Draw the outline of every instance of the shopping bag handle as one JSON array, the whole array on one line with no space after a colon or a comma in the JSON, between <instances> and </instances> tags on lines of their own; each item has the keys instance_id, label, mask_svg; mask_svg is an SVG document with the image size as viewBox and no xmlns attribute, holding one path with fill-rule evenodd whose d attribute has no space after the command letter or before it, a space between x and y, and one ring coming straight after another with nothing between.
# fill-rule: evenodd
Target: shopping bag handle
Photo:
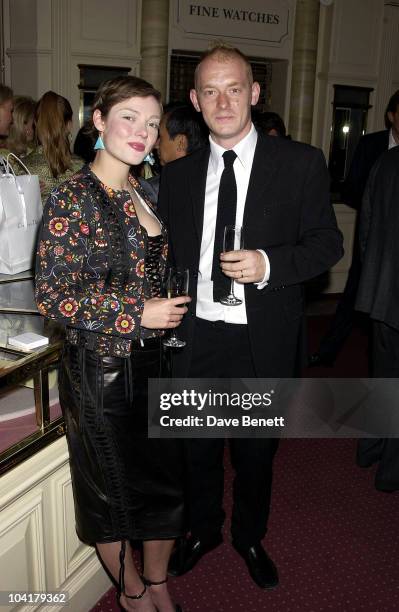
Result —
<instances>
[{"instance_id":1,"label":"shopping bag handle","mask_svg":"<svg viewBox=\"0 0 399 612\"><path fill-rule=\"evenodd\" d=\"M5 166L6 172L6 174L12 174L15 178L15 172L10 162L9 158L12 157L22 166L27 173L27 174L31 175L31 173L27 167L18 156L11 152L2 160L6 159L5 160L5 164L3 160L3 163Z\"/></svg>"},{"instance_id":2,"label":"shopping bag handle","mask_svg":"<svg viewBox=\"0 0 399 612\"><path fill-rule=\"evenodd\" d=\"M14 157L21 165L26 171L29 176L32 176L29 170L19 157L14 154L10 152L6 157L1 158L1 162L5 169L5 174L1 175L4 177L13 177L18 193L20 197L22 212L22 226L26 231L28 227L27 224L27 214L25 196L22 187L18 181L13 168L10 162L9 158ZM4 212L4 208L2 204L2 212Z\"/></svg>"}]
</instances>

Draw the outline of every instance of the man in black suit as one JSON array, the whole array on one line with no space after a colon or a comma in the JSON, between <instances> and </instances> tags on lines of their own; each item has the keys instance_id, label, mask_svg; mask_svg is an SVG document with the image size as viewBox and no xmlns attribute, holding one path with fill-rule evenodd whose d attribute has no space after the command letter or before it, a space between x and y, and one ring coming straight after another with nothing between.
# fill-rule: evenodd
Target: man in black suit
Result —
<instances>
[{"instance_id":1,"label":"man in black suit","mask_svg":"<svg viewBox=\"0 0 399 612\"><path fill-rule=\"evenodd\" d=\"M399 146L384 153L376 163L371 173L364 195L360 223L360 249L362 265L356 308L370 316L372 327L370 349L371 375L375 377L399 379L399 206ZM399 438L380 438L359 440L357 460L360 467L367 467L378 461L379 463L375 477L375 485L378 490L387 491L399 490ZM384 411L384 406L376 407Z\"/></svg>"},{"instance_id":2,"label":"man in black suit","mask_svg":"<svg viewBox=\"0 0 399 612\"><path fill-rule=\"evenodd\" d=\"M173 356L173 376L210 378L292 377L299 373L304 354L304 309L303 282L329 269L342 255L342 237L337 227L329 196L329 177L322 152L307 145L258 134L251 121L251 106L257 103L260 87L253 79L250 64L239 50L219 45L205 54L197 67L191 99L196 110L201 111L210 131L209 147L165 166L161 180L160 211L169 227L171 261L177 266L190 269L192 309L179 328L179 334L188 344ZM271 493L272 463L277 444L275 439L230 439L231 458L235 470L232 522L233 545L246 562L252 578L260 588L270 588L278 584L277 570L261 544L266 532ZM180 575L191 569L204 554L220 544L223 519L223 458L224 440L218 439L187 440L188 502L190 536L180 542L171 560L170 573ZM244 227L245 249L224 253L220 230L220 218L226 221L233 209L233 223ZM224 280L235 279L236 295L243 300L240 306L225 306L220 303Z\"/></svg>"},{"instance_id":3,"label":"man in black suit","mask_svg":"<svg viewBox=\"0 0 399 612\"><path fill-rule=\"evenodd\" d=\"M328 331L321 341L318 351L311 355L309 365L313 366L324 365L333 365L338 354L352 330L356 316L354 308L361 270L358 236L358 225L363 195L370 172L375 162L383 153L399 144L399 89L390 98L385 114L385 122L387 129L366 135L361 138L355 151L349 172L343 186L342 197L343 201L358 211L358 216L356 220L352 260L344 290L338 304L334 318Z\"/></svg>"}]
</instances>

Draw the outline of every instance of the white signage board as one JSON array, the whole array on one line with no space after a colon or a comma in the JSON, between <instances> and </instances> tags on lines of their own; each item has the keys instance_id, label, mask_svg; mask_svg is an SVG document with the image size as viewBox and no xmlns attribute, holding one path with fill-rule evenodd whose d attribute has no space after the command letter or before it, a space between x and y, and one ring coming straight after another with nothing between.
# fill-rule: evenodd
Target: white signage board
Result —
<instances>
[{"instance_id":1,"label":"white signage board","mask_svg":"<svg viewBox=\"0 0 399 612\"><path fill-rule=\"evenodd\" d=\"M287 0L250 0L246 3L242 0L201 0L193 2L189 0L177 0L177 25L187 34L196 34L210 36L216 38L238 38L278 45L288 36L289 16L289 9Z\"/></svg>"}]
</instances>

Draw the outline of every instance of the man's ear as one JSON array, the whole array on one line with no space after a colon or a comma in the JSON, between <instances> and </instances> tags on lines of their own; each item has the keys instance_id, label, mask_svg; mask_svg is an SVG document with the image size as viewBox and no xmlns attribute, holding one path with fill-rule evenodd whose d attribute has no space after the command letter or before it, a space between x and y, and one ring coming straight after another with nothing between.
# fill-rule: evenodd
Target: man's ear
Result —
<instances>
[{"instance_id":1,"label":"man's ear","mask_svg":"<svg viewBox=\"0 0 399 612\"><path fill-rule=\"evenodd\" d=\"M195 89L191 89L190 92L190 99L194 107L197 112L201 112L201 110L198 101L197 93Z\"/></svg>"},{"instance_id":2,"label":"man's ear","mask_svg":"<svg viewBox=\"0 0 399 612\"><path fill-rule=\"evenodd\" d=\"M103 132L105 127L104 120L103 122L101 111L97 108L93 113L93 123L95 127L99 132Z\"/></svg>"},{"instance_id":3,"label":"man's ear","mask_svg":"<svg viewBox=\"0 0 399 612\"><path fill-rule=\"evenodd\" d=\"M177 149L176 147L177 152L184 154L184 156L186 155L187 147L188 144L186 135L184 134L178 134L177 137Z\"/></svg>"},{"instance_id":4,"label":"man's ear","mask_svg":"<svg viewBox=\"0 0 399 612\"><path fill-rule=\"evenodd\" d=\"M254 106L256 105L259 99L260 91L260 87L259 83L255 81L252 85L251 98L251 105Z\"/></svg>"},{"instance_id":5,"label":"man's ear","mask_svg":"<svg viewBox=\"0 0 399 612\"><path fill-rule=\"evenodd\" d=\"M391 125L394 123L394 117L393 113L389 111L387 114L387 116Z\"/></svg>"}]
</instances>

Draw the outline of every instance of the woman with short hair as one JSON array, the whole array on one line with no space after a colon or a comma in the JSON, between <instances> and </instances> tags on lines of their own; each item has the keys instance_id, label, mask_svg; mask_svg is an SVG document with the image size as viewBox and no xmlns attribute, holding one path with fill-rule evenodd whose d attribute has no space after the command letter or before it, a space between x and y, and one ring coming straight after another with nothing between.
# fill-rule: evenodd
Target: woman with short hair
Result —
<instances>
[{"instance_id":1,"label":"woman with short hair","mask_svg":"<svg viewBox=\"0 0 399 612\"><path fill-rule=\"evenodd\" d=\"M129 169L141 163L157 141L162 109L159 92L142 79L127 75L102 83L95 97L93 108L93 122L97 137L95 160L53 191L44 209L42 228L39 237L36 276L36 297L39 310L46 317L62 321L66 327L66 341L60 368L60 401L66 421L78 537L88 544L95 544L104 565L118 585L121 605L127 610L141 612L170 612L181 609L173 605L166 586L168 562L174 539L182 534L183 520L182 467L179 440L147 439L147 380L162 375L162 337L165 330L177 327L187 309L188 297L161 298L161 283L166 264L167 240L165 227ZM135 570L130 543L133 539L143 541L143 576Z\"/></svg>"}]
</instances>

